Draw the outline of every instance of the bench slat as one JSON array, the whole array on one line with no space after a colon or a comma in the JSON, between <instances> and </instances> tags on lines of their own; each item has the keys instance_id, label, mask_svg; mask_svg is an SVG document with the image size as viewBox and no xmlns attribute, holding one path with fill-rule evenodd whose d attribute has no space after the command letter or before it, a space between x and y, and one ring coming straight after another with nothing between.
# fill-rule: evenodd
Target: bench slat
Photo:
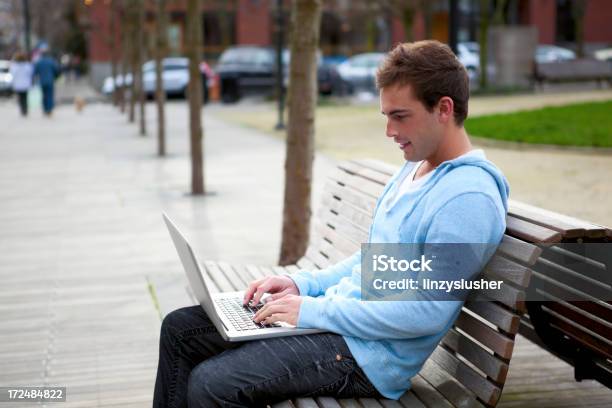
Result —
<instances>
[{"instance_id":1,"label":"bench slat","mask_svg":"<svg viewBox=\"0 0 612 408\"><path fill-rule=\"evenodd\" d=\"M403 407L408 408L425 408L425 406L423 402L417 398L413 391L411 390L405 393L400 397L399 401Z\"/></svg>"},{"instance_id":2,"label":"bench slat","mask_svg":"<svg viewBox=\"0 0 612 408\"><path fill-rule=\"evenodd\" d=\"M434 408L454 408L452 404L445 398L435 388L419 375L417 375L411 379L412 383L412 391L427 407Z\"/></svg>"},{"instance_id":3,"label":"bench slat","mask_svg":"<svg viewBox=\"0 0 612 408\"><path fill-rule=\"evenodd\" d=\"M245 269L249 272L252 278L256 280L261 278L265 276L264 275L259 268L258 269L255 265L249 264L250 265L246 265Z\"/></svg>"},{"instance_id":4,"label":"bench slat","mask_svg":"<svg viewBox=\"0 0 612 408\"><path fill-rule=\"evenodd\" d=\"M313 399L309 398L298 398L293 401L295 406L298 408L319 408L319 405Z\"/></svg>"},{"instance_id":5,"label":"bench slat","mask_svg":"<svg viewBox=\"0 0 612 408\"><path fill-rule=\"evenodd\" d=\"M485 346L493 351L497 354L506 359L510 359L514 345L514 341L502 333L498 332L474 317L465 312L461 312L455 323L455 326L477 340Z\"/></svg>"},{"instance_id":6,"label":"bench slat","mask_svg":"<svg viewBox=\"0 0 612 408\"><path fill-rule=\"evenodd\" d=\"M507 234L505 234L502 239L497 251L507 256L529 265L533 265L541 254L542 250L538 247L532 244L520 240Z\"/></svg>"},{"instance_id":7,"label":"bench slat","mask_svg":"<svg viewBox=\"0 0 612 408\"><path fill-rule=\"evenodd\" d=\"M431 356L431 358L454 378L476 394L486 405L495 405L501 394L501 389L483 377L473 369L453 355L443 347L438 346Z\"/></svg>"},{"instance_id":8,"label":"bench slat","mask_svg":"<svg viewBox=\"0 0 612 408\"><path fill-rule=\"evenodd\" d=\"M560 232L534 224L529 222L509 215L506 219L507 232L511 235L530 242L539 243L559 243L562 239L562 235Z\"/></svg>"},{"instance_id":9,"label":"bench slat","mask_svg":"<svg viewBox=\"0 0 612 408\"><path fill-rule=\"evenodd\" d=\"M223 292L231 292L236 290L235 286L232 285L225 275L218 266L217 262L211 261L204 261L204 267L208 273L209 277L213 280L219 289Z\"/></svg>"},{"instance_id":10,"label":"bench slat","mask_svg":"<svg viewBox=\"0 0 612 408\"><path fill-rule=\"evenodd\" d=\"M589 349L593 349L604 355L609 359L612 359L612 347L609 343L598 338L588 333L588 329L557 314L553 314L549 313L549 318L551 325L571 337L578 342L584 345Z\"/></svg>"},{"instance_id":11,"label":"bench slat","mask_svg":"<svg viewBox=\"0 0 612 408\"><path fill-rule=\"evenodd\" d=\"M315 249L309 246L306 252L305 257L312 261L316 266L321 269L325 268L331 264L329 259L323 256L320 252Z\"/></svg>"},{"instance_id":12,"label":"bench slat","mask_svg":"<svg viewBox=\"0 0 612 408\"><path fill-rule=\"evenodd\" d=\"M599 319L583 310L569 303L561 301L556 302L546 302L545 307L569 319L594 332L601 337L607 339L612 346L612 323L608 320Z\"/></svg>"},{"instance_id":13,"label":"bench slat","mask_svg":"<svg viewBox=\"0 0 612 408\"><path fill-rule=\"evenodd\" d=\"M384 189L384 185L376 183L370 181L357 176L351 175L341 170L336 170L328 177L331 179L346 187L348 187L360 192L366 194L375 199L379 197Z\"/></svg>"},{"instance_id":14,"label":"bench slat","mask_svg":"<svg viewBox=\"0 0 612 408\"><path fill-rule=\"evenodd\" d=\"M217 264L220 269L225 275L227 279L237 290L241 290L245 289L248 285L249 281L242 275L236 271L235 267L225 262L217 262Z\"/></svg>"},{"instance_id":15,"label":"bench slat","mask_svg":"<svg viewBox=\"0 0 612 408\"><path fill-rule=\"evenodd\" d=\"M531 274L531 269L524 265L518 263L502 256L495 254L485 267L485 270L491 272L507 281L511 282L523 288L528 286Z\"/></svg>"},{"instance_id":16,"label":"bench slat","mask_svg":"<svg viewBox=\"0 0 612 408\"><path fill-rule=\"evenodd\" d=\"M329 397L317 397L316 400L320 407L323 408L341 408L341 405L337 402L335 398Z\"/></svg>"},{"instance_id":17,"label":"bench slat","mask_svg":"<svg viewBox=\"0 0 612 408\"><path fill-rule=\"evenodd\" d=\"M467 301L463 307L476 314L480 317L495 325L505 332L516 333L520 326L520 319L518 315L491 301L486 301L482 298L474 301Z\"/></svg>"},{"instance_id":18,"label":"bench slat","mask_svg":"<svg viewBox=\"0 0 612 408\"><path fill-rule=\"evenodd\" d=\"M359 398L358 400L362 407L367 408L383 408L383 407L376 399L368 398Z\"/></svg>"},{"instance_id":19,"label":"bench slat","mask_svg":"<svg viewBox=\"0 0 612 408\"><path fill-rule=\"evenodd\" d=\"M368 159L356 159L349 162L372 169L381 173L386 174L390 177L399 169L397 167L378 160Z\"/></svg>"},{"instance_id":20,"label":"bench slat","mask_svg":"<svg viewBox=\"0 0 612 408\"><path fill-rule=\"evenodd\" d=\"M361 166L353 162L347 161L339 164L338 168L342 169L349 173L362 177L375 183L382 185L386 185L390 177L389 175L367 167Z\"/></svg>"},{"instance_id":21,"label":"bench slat","mask_svg":"<svg viewBox=\"0 0 612 408\"><path fill-rule=\"evenodd\" d=\"M337 198L352 205L367 214L373 214L376 206L377 199L358 190L337 184L335 181L330 180L324 187L324 194Z\"/></svg>"},{"instance_id":22,"label":"bench slat","mask_svg":"<svg viewBox=\"0 0 612 408\"><path fill-rule=\"evenodd\" d=\"M317 220L313 224L313 229L314 235L321 239L329 239L334 246L348 256L360 249L360 244L349 239L339 234L333 229L327 225Z\"/></svg>"},{"instance_id":23,"label":"bench slat","mask_svg":"<svg viewBox=\"0 0 612 408\"><path fill-rule=\"evenodd\" d=\"M442 340L442 344L459 354L490 377L495 381L501 383L505 382L509 367L507 363L484 349L467 337L459 333L452 328Z\"/></svg>"},{"instance_id":24,"label":"bench slat","mask_svg":"<svg viewBox=\"0 0 612 408\"><path fill-rule=\"evenodd\" d=\"M302 257L296 263L300 268L312 271L320 269L306 257Z\"/></svg>"},{"instance_id":25,"label":"bench slat","mask_svg":"<svg viewBox=\"0 0 612 408\"><path fill-rule=\"evenodd\" d=\"M477 399L476 395L444 370L436 363L432 359L428 359L425 363L420 373L423 378L433 386L448 400L456 407L484 407Z\"/></svg>"}]
</instances>

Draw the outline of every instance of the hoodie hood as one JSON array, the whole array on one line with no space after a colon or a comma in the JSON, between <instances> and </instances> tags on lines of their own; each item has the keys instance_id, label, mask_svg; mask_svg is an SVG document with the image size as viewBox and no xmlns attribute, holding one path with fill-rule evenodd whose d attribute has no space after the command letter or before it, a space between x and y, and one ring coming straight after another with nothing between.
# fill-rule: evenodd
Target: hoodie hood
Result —
<instances>
[{"instance_id":1,"label":"hoodie hood","mask_svg":"<svg viewBox=\"0 0 612 408\"><path fill-rule=\"evenodd\" d=\"M498 167L486 158L484 151L481 149L474 149L454 159L441 163L432 175L432 179L438 179L449 172L454 170L462 166L472 166L480 168L488 173L492 177L496 184L499 192L506 212L508 211L508 201L510 189L508 181Z\"/></svg>"}]
</instances>

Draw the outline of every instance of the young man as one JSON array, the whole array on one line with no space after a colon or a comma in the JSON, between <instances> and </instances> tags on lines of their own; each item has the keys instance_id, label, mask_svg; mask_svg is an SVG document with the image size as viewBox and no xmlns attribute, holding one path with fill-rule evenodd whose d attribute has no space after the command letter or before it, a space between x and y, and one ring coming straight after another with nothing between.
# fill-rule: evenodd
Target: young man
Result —
<instances>
[{"instance_id":1,"label":"young man","mask_svg":"<svg viewBox=\"0 0 612 408\"><path fill-rule=\"evenodd\" d=\"M411 385L410 381L454 322L461 309L461 301L362 301L360 282L361 253L357 252L342 262L320 271L301 271L293 275L268 277L252 282L245 293L244 302L258 302L264 293L271 293L271 298L255 316L255 320L267 322L284 321L302 327L327 329L329 333L261 340L236 344L223 341L200 306L180 309L169 314L162 323L159 366L153 406L183 407L247 407L260 406L297 396L374 397L399 398ZM401 148L406 162L386 187L376 206L368 242L377 243L499 243L504 233L508 185L498 169L486 160L482 151L473 150L463 125L467 115L468 79L465 69L447 46L434 40L399 45L391 51L377 74L382 113L387 118L386 135ZM489 260L486 256L470 267L476 273Z\"/></svg>"}]
</instances>

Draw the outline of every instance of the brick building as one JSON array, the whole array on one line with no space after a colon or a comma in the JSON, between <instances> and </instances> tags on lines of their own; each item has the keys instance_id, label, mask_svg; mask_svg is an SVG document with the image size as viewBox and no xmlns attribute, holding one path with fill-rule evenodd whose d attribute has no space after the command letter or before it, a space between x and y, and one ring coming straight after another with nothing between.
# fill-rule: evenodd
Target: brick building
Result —
<instances>
[{"instance_id":1,"label":"brick building","mask_svg":"<svg viewBox=\"0 0 612 408\"><path fill-rule=\"evenodd\" d=\"M365 51L386 50L393 44L410 39L417 40L429 37L444 41L448 41L449 1L445 0L425 2L427 9L411 10L408 28L401 17L403 10L392 9L390 1L345 0L325 0L321 30L321 49L325 55L349 55ZM204 41L203 58L213 62L226 47L236 44L270 45L274 43L276 0L211 0L203 2ZM558 44L572 48L575 40L574 19L572 11L572 0L509 0L504 11L506 24L537 26L538 39L541 44ZM87 0L88 15L90 68L94 84L99 85L103 77L110 73L110 18L111 0ZM612 45L612 3L608 0L588 0L584 20L584 40L588 49ZM171 54L180 56L183 52L185 21L185 3L180 0L170 1L168 5L169 17L168 36ZM479 0L459 0L459 41L477 40L479 22ZM152 32L154 28L154 9L147 11L146 31ZM284 0L283 20L286 28L289 17L290 0ZM147 35L149 46L153 46L153 35ZM119 24L115 39L121 38Z\"/></svg>"}]
</instances>

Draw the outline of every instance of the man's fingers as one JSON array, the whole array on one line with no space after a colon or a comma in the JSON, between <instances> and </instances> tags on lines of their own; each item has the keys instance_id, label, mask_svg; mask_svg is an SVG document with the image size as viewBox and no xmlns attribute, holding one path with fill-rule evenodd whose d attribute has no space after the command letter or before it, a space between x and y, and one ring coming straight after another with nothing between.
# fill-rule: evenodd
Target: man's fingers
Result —
<instances>
[{"instance_id":1,"label":"man's fingers","mask_svg":"<svg viewBox=\"0 0 612 408\"><path fill-rule=\"evenodd\" d=\"M259 285L256 290L253 296L253 304L257 305L264 294L270 290L271 284L268 280Z\"/></svg>"},{"instance_id":2,"label":"man's fingers","mask_svg":"<svg viewBox=\"0 0 612 408\"><path fill-rule=\"evenodd\" d=\"M288 318L288 314L284 313L276 313L269 316L264 320L264 324L269 325L276 322L283 321L281 322L286 322Z\"/></svg>"},{"instance_id":3,"label":"man's fingers","mask_svg":"<svg viewBox=\"0 0 612 408\"><path fill-rule=\"evenodd\" d=\"M286 289L278 293L273 294L269 296L270 301L276 300L281 298L288 294L289 294L289 289Z\"/></svg>"},{"instance_id":4,"label":"man's fingers","mask_svg":"<svg viewBox=\"0 0 612 408\"><path fill-rule=\"evenodd\" d=\"M265 319L271 315L275 313L278 313L283 311L282 305L272 303L268 303L257 312L254 316L254 320L257 322L261 321Z\"/></svg>"},{"instance_id":5,"label":"man's fingers","mask_svg":"<svg viewBox=\"0 0 612 408\"><path fill-rule=\"evenodd\" d=\"M252 298L255 292L259 286L265 279L266 278L261 278L250 282L250 283L247 288L244 295L243 300L243 304L247 304Z\"/></svg>"}]
</instances>

